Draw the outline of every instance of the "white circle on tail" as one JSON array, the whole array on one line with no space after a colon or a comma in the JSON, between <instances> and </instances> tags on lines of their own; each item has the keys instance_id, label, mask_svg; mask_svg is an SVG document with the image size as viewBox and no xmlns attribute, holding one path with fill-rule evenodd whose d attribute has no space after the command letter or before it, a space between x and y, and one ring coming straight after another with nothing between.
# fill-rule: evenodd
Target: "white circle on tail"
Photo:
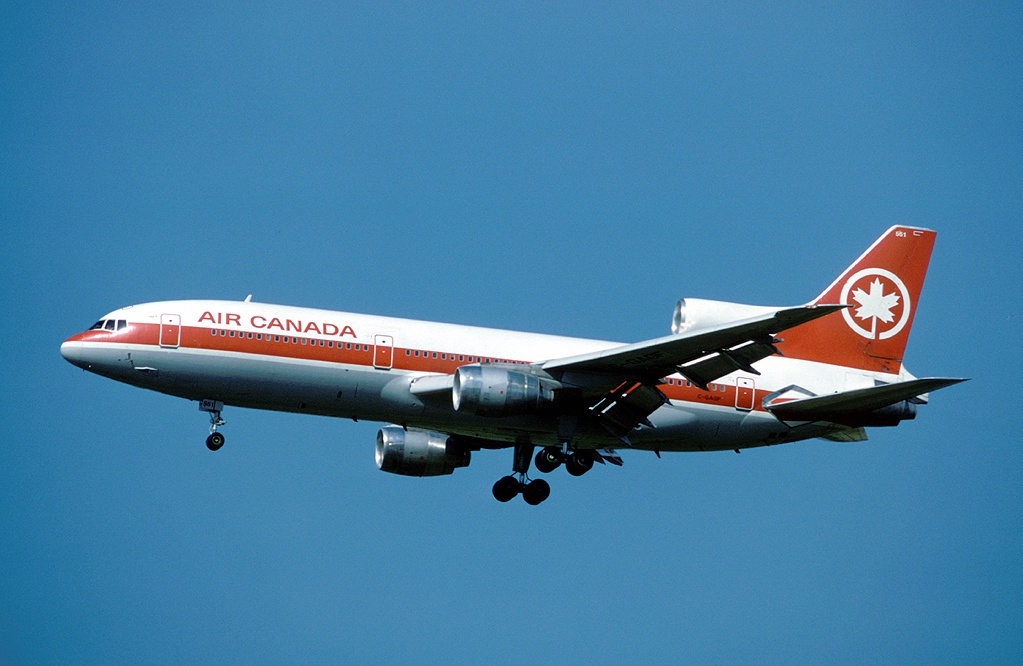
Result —
<instances>
[{"instance_id":1,"label":"white circle on tail","mask_svg":"<svg viewBox=\"0 0 1023 666\"><path fill-rule=\"evenodd\" d=\"M854 273L844 284L841 293L840 303L853 306L842 311L843 317L852 330L865 338L882 340L890 338L898 334L908 322L911 314L911 305L909 293L903 281L891 271L879 268L867 268Z\"/></svg>"}]
</instances>

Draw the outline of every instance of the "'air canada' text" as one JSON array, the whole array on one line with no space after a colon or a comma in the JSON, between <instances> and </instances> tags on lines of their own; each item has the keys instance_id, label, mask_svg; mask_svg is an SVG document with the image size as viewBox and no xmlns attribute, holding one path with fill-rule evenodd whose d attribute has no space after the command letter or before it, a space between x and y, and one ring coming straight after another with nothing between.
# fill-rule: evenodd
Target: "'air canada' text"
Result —
<instances>
[{"instance_id":1,"label":"'air canada' text","mask_svg":"<svg viewBox=\"0 0 1023 666\"><path fill-rule=\"evenodd\" d=\"M334 337L342 337L349 336L358 338L352 326L339 326L333 323L287 319L283 320L277 317L268 317L260 315L252 315L249 319L249 326L256 329L275 330L305 334L313 334ZM209 311L204 311L197 321L200 323L206 322L218 325L242 327L241 315L233 313L213 313Z\"/></svg>"}]
</instances>

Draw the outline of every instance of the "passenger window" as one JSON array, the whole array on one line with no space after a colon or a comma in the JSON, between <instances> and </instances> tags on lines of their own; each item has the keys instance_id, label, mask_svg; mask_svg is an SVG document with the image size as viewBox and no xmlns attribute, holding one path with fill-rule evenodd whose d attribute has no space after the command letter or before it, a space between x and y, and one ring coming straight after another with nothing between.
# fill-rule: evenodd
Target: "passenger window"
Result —
<instances>
[{"instance_id":1,"label":"passenger window","mask_svg":"<svg viewBox=\"0 0 1023 666\"><path fill-rule=\"evenodd\" d=\"M262 340L262 335L261 333L257 333L256 335L256 339L258 340Z\"/></svg>"}]
</instances>

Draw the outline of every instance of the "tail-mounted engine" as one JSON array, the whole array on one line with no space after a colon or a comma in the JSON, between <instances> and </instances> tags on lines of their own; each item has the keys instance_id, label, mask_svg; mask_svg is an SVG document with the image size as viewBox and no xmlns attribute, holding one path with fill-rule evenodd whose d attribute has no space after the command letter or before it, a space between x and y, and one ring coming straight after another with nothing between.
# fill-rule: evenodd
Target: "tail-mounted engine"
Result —
<instances>
[{"instance_id":1,"label":"tail-mounted engine","mask_svg":"<svg viewBox=\"0 0 1023 666\"><path fill-rule=\"evenodd\" d=\"M456 468L469 466L471 451L446 434L410 429L405 429L399 426L386 426L378 431L376 445L376 464L381 471L408 476L435 476L451 474Z\"/></svg>"},{"instance_id":2,"label":"tail-mounted engine","mask_svg":"<svg viewBox=\"0 0 1023 666\"><path fill-rule=\"evenodd\" d=\"M536 412L554 403L554 389L561 387L558 382L523 372L490 365L473 364L459 367L454 374L452 398L455 411L488 417L496 417Z\"/></svg>"},{"instance_id":3,"label":"tail-mounted engine","mask_svg":"<svg viewBox=\"0 0 1023 666\"><path fill-rule=\"evenodd\" d=\"M677 335L693 328L708 328L735 322L776 312L780 308L750 305L694 298L684 298L676 303L673 313L671 329L672 333Z\"/></svg>"}]
</instances>

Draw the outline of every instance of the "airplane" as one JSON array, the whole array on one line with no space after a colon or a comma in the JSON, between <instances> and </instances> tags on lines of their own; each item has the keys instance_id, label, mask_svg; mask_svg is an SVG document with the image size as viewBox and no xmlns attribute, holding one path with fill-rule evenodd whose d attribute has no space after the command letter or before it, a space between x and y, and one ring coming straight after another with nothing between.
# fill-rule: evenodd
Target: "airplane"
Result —
<instances>
[{"instance_id":1,"label":"airplane","mask_svg":"<svg viewBox=\"0 0 1023 666\"><path fill-rule=\"evenodd\" d=\"M865 428L895 426L914 417L931 392L966 380L943 377L915 378L901 363L936 236L933 230L893 225L811 303L793 307L768 307L685 297L674 306L670 335L630 344L259 303L254 301L188 300L146 303L117 309L61 344L62 357L80 368L128 384L195 401L211 420L206 445L213 452L224 446L222 409L231 406L385 422L376 435L375 461L381 471L408 476L439 476L469 465L472 453L492 449L512 449L512 473L496 481L491 494L503 503L519 495L533 506L548 499L551 486L542 478L530 479L530 463L545 475L564 465L570 475L581 476L599 462L622 466L624 450L662 452L739 450L816 438L846 442L867 440Z\"/></svg>"}]
</instances>

